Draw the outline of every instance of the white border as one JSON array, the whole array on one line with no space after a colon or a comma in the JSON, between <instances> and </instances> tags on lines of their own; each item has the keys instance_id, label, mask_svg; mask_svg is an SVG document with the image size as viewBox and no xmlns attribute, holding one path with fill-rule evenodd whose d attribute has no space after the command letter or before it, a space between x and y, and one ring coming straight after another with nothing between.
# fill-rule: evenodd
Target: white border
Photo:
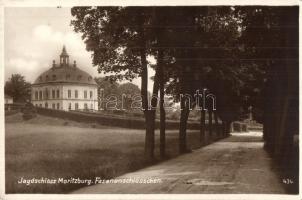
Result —
<instances>
[{"instance_id":1,"label":"white border","mask_svg":"<svg viewBox=\"0 0 302 200\"><path fill-rule=\"evenodd\" d=\"M154 0L150 1L144 0L84 0L86 1L80 0L43 0L45 1L37 0L3 0L4 6L12 7L16 6L21 7L43 7L56 6L60 5L61 6L76 6L74 5L83 6L88 5L92 6L96 5L105 6L155 6L153 5L160 6L168 6L166 5L174 6L178 6L185 5L183 6L194 5L198 6L205 5L263 5L278 6L285 5L283 6L296 5L300 4L298 0L273 0L269 1L265 0L163 0Z\"/></svg>"},{"instance_id":2,"label":"white border","mask_svg":"<svg viewBox=\"0 0 302 200\"><path fill-rule=\"evenodd\" d=\"M232 199L237 200L248 199L246 200L262 199L260 200L273 199L279 200L284 199L301 199L300 195L279 195L245 194L165 194L121 194L66 194L62 195L54 194L5 194L4 185L5 168L4 157L5 147L4 143L5 139L4 128L4 7L51 7L60 6L64 7L81 6L89 5L94 6L98 5L103 6L167 6L182 6L194 5L198 6L207 5L251 5L284 6L301 5L302 0L273 0L269 1L261 0L189 0L155 0L151 1L143 0L108 0L104 1L96 0L87 0L83 1L79 0L6 0L0 1L0 36L1 40L0 45L0 83L1 87L0 92L0 154L0 200L15 200L20 199L27 200L62 199L71 200L90 199L94 200L105 199L127 199L131 200L138 199L161 199L159 200L172 199L179 200L190 199L194 200L201 199L217 200L215 199L227 200ZM301 93L302 80L299 78L299 104L302 96ZM301 32L301 22L302 16L300 7L299 16L299 37ZM302 175L301 168L301 152L300 155L300 174L299 179L301 180ZM301 111L299 114L299 123L302 124ZM302 75L299 62L299 77ZM302 47L302 41L299 39L299 47ZM301 57L301 52L299 48L299 60ZM302 137L300 133L299 140L302 141ZM300 184L300 194L302 189L301 182ZM300 104L299 108L300 112L302 107Z\"/></svg>"}]
</instances>

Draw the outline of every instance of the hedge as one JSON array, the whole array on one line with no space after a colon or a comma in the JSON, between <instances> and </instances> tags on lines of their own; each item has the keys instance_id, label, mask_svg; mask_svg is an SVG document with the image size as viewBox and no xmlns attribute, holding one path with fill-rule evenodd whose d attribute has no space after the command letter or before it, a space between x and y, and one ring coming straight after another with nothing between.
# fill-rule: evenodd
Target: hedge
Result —
<instances>
[{"instance_id":1,"label":"hedge","mask_svg":"<svg viewBox=\"0 0 302 200\"><path fill-rule=\"evenodd\" d=\"M232 124L232 128L234 132L248 132L248 128L247 124L240 122L233 122Z\"/></svg>"},{"instance_id":2,"label":"hedge","mask_svg":"<svg viewBox=\"0 0 302 200\"><path fill-rule=\"evenodd\" d=\"M76 121L80 122L97 123L101 125L110 126L120 127L124 128L141 129L145 129L145 123L144 119L134 118L136 117L131 117L115 116L103 115L100 113L87 113L76 111L68 111L56 110L37 107L37 113L43 115L54 117ZM179 129L179 121L166 120L166 129ZM198 123L193 123L191 122L187 124L187 128L190 129L195 130L199 130L200 128L200 124ZM160 124L159 120L156 120L156 128L160 128ZM218 125L221 127L221 124Z\"/></svg>"}]
</instances>

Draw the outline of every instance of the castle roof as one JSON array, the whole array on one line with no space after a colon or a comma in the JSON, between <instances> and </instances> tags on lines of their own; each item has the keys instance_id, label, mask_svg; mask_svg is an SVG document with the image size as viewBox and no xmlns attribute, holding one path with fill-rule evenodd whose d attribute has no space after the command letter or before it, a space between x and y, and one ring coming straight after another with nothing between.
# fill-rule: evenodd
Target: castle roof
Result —
<instances>
[{"instance_id":1,"label":"castle roof","mask_svg":"<svg viewBox=\"0 0 302 200\"><path fill-rule=\"evenodd\" d=\"M59 64L55 64L54 60L53 66L49 69L41 74L35 81L34 84L56 83L66 83L79 84L83 84L96 85L96 83L92 76L90 75L86 72L80 69L76 66L76 62L73 63L75 64L70 65L69 62L62 62ZM62 51L61 56L68 56L65 46L64 46Z\"/></svg>"}]
</instances>

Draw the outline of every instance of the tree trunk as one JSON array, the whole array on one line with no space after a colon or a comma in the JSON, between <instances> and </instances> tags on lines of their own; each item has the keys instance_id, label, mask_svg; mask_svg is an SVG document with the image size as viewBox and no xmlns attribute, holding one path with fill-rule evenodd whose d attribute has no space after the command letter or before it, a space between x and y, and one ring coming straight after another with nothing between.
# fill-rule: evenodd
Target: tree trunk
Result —
<instances>
[{"instance_id":1,"label":"tree trunk","mask_svg":"<svg viewBox=\"0 0 302 200\"><path fill-rule=\"evenodd\" d=\"M199 112L201 112L200 121L200 143L202 146L206 144L205 132L206 128L205 117L205 110L203 109Z\"/></svg>"},{"instance_id":2,"label":"tree trunk","mask_svg":"<svg viewBox=\"0 0 302 200\"><path fill-rule=\"evenodd\" d=\"M151 100L151 108L150 108L145 111L146 123L146 127L145 150L145 155L146 155L148 160L152 161L154 158L155 137L155 117L157 104L157 100L159 88L158 79L158 74L157 72L155 73L153 89L153 94Z\"/></svg>"},{"instance_id":3,"label":"tree trunk","mask_svg":"<svg viewBox=\"0 0 302 200\"><path fill-rule=\"evenodd\" d=\"M147 67L146 54L144 50L142 50L141 53L142 70L141 79L141 88L142 102L142 106L144 110L145 122L146 126L145 128L146 132L145 139L145 158L151 162L154 158L154 130L155 126L153 120L152 113L148 108L148 91L147 93L148 78Z\"/></svg>"},{"instance_id":4,"label":"tree trunk","mask_svg":"<svg viewBox=\"0 0 302 200\"><path fill-rule=\"evenodd\" d=\"M179 152L180 154L188 152L186 141L186 134L187 122L189 114L189 103L185 103L187 102L183 99L181 101L182 106L180 107L182 108L181 111L180 121L179 138Z\"/></svg>"},{"instance_id":5,"label":"tree trunk","mask_svg":"<svg viewBox=\"0 0 302 200\"><path fill-rule=\"evenodd\" d=\"M229 136L229 135L231 131L231 122L230 121L226 121L225 124L225 137Z\"/></svg>"},{"instance_id":6,"label":"tree trunk","mask_svg":"<svg viewBox=\"0 0 302 200\"><path fill-rule=\"evenodd\" d=\"M146 47L146 39L144 33L145 33L144 26L144 19L142 16L139 25L139 30L140 46L141 68L141 87L142 103L142 107L143 107L146 125L145 130L146 130L145 141L145 157L148 161L152 161L154 160L155 132L155 110L149 110L148 93L147 88L148 90L148 78L147 61L146 56L147 58ZM158 74L155 74L153 91L153 95L158 96L158 77L157 79ZM156 108L157 103L157 99L152 98L151 101L151 106L152 108Z\"/></svg>"},{"instance_id":7,"label":"tree trunk","mask_svg":"<svg viewBox=\"0 0 302 200\"><path fill-rule=\"evenodd\" d=\"M163 57L164 55L162 50L159 50L158 57L159 78L160 92L160 154L161 158L165 158L165 128L166 130L165 123L166 123L165 121L166 115L164 105L164 76L163 61Z\"/></svg>"},{"instance_id":8,"label":"tree trunk","mask_svg":"<svg viewBox=\"0 0 302 200\"><path fill-rule=\"evenodd\" d=\"M219 124L217 112L215 110L214 114L215 126L216 139L219 139L221 137Z\"/></svg>"},{"instance_id":9,"label":"tree trunk","mask_svg":"<svg viewBox=\"0 0 302 200\"><path fill-rule=\"evenodd\" d=\"M208 125L209 129L208 127L209 131L209 138L210 142L214 139L213 136L212 121L212 113L213 113L211 109L207 110L210 112L208 112L209 116L209 119L208 117L209 121Z\"/></svg>"}]
</instances>

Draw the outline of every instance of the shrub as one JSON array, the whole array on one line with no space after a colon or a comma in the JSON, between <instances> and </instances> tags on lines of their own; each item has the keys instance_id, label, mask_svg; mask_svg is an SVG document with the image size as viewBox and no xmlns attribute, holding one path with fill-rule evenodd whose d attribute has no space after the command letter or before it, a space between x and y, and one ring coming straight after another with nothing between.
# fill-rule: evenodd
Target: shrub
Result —
<instances>
[{"instance_id":1,"label":"shrub","mask_svg":"<svg viewBox=\"0 0 302 200\"><path fill-rule=\"evenodd\" d=\"M247 132L248 130L247 124L240 122L233 122L233 131L236 132Z\"/></svg>"},{"instance_id":2,"label":"shrub","mask_svg":"<svg viewBox=\"0 0 302 200\"><path fill-rule=\"evenodd\" d=\"M28 102L29 103L26 103L22 110L23 114L23 116L22 116L24 120L28 120L33 118L37 116L36 115L37 112L34 106L32 105L34 104L32 104Z\"/></svg>"}]
</instances>

